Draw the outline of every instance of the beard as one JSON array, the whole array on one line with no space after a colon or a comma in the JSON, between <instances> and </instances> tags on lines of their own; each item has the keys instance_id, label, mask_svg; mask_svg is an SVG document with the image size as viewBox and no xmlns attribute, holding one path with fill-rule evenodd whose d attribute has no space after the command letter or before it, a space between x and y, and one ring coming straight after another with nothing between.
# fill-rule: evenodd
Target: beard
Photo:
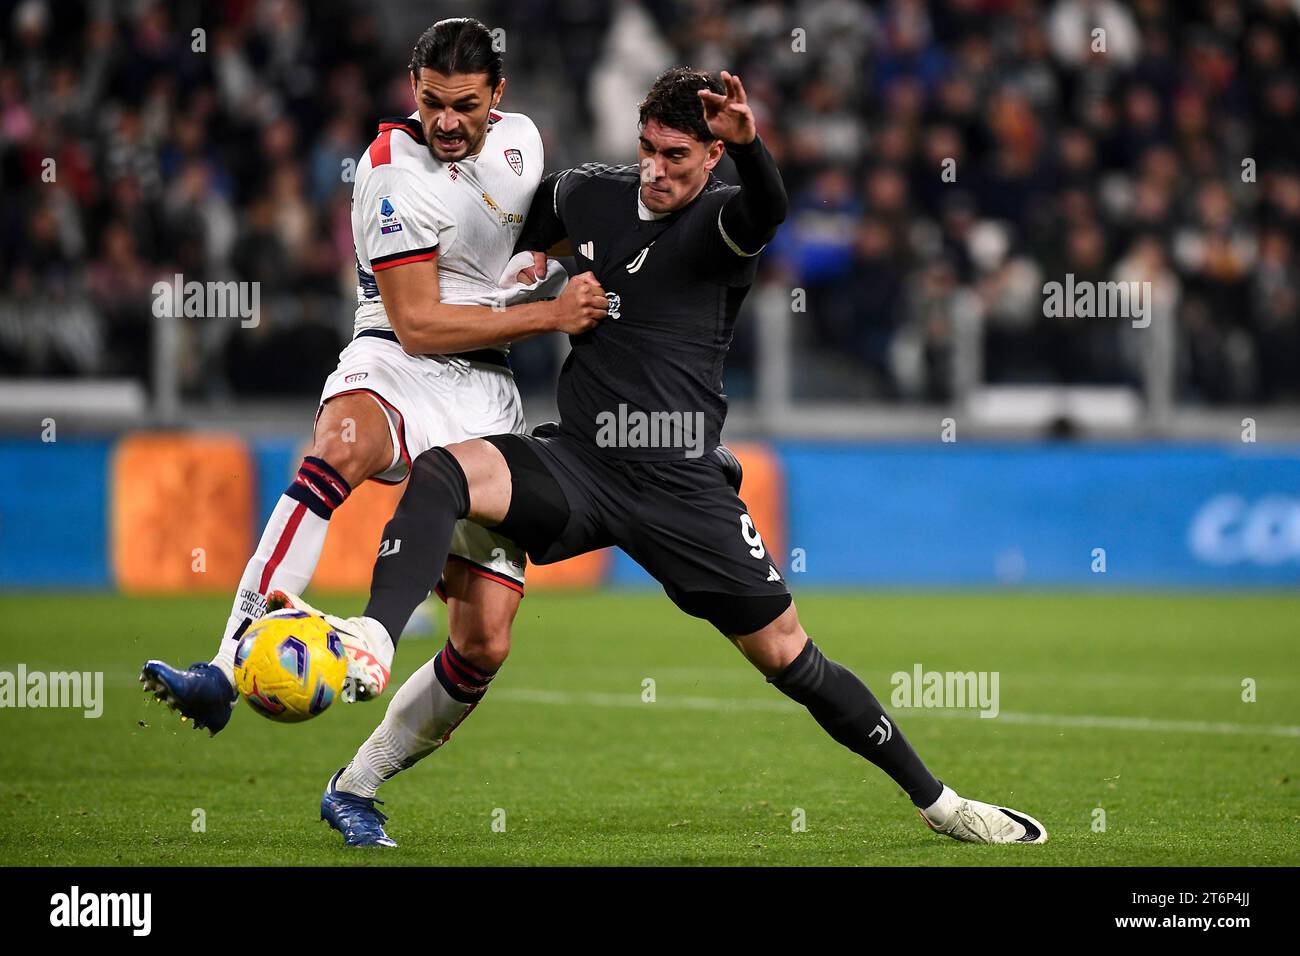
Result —
<instances>
[{"instance_id":1,"label":"beard","mask_svg":"<svg viewBox=\"0 0 1300 956\"><path fill-rule=\"evenodd\" d=\"M426 130L427 148L434 159L440 162L453 162L466 159L476 154L481 148L486 135L486 125L475 140L471 140L463 134L459 135L458 141L455 145L464 145L464 151L453 159L446 159L438 154L436 132L432 135Z\"/></svg>"}]
</instances>

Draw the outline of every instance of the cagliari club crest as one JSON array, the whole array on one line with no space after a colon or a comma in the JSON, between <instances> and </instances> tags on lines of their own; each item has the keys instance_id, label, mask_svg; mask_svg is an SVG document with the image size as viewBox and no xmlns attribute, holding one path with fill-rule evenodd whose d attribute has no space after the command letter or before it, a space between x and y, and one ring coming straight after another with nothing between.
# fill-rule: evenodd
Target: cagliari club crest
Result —
<instances>
[{"instance_id":1,"label":"cagliari club crest","mask_svg":"<svg viewBox=\"0 0 1300 956\"><path fill-rule=\"evenodd\" d=\"M515 148L511 148L504 151L505 157L508 163L517 176L522 176L523 164L523 159L521 151Z\"/></svg>"}]
</instances>

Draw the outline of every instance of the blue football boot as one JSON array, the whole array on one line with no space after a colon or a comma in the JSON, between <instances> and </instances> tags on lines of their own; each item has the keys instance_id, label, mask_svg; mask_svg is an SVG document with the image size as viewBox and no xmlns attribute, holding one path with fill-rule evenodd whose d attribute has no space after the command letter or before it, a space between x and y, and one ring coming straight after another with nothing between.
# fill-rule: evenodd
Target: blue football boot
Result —
<instances>
[{"instance_id":1,"label":"blue football boot","mask_svg":"<svg viewBox=\"0 0 1300 956\"><path fill-rule=\"evenodd\" d=\"M343 834L345 846L353 847L372 846L397 847L396 843L386 833L383 826L388 817L375 807L383 802L338 790L335 785L345 768L341 768L331 778L324 792L320 807L320 817L332 828Z\"/></svg>"},{"instance_id":2,"label":"blue football boot","mask_svg":"<svg viewBox=\"0 0 1300 956\"><path fill-rule=\"evenodd\" d=\"M213 737L228 724L237 696L236 691L220 668L206 662L195 663L188 669L174 668L160 660L149 660L143 667L139 678L146 692L151 692L161 702L180 712L182 719L192 721L195 729L208 729Z\"/></svg>"}]
</instances>

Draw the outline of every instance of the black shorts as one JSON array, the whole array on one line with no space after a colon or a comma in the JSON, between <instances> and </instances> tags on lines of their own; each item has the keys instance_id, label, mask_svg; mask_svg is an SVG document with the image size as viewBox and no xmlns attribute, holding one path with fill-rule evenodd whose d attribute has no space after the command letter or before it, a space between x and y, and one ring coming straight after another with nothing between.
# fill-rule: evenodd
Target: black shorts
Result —
<instances>
[{"instance_id":1,"label":"black shorts","mask_svg":"<svg viewBox=\"0 0 1300 956\"><path fill-rule=\"evenodd\" d=\"M549 564L608 546L619 546L661 584L670 599L685 612L710 621L726 635L744 635L758 630L777 618L792 603L787 585L738 493L741 477L738 462L723 446L697 459L662 461L628 461L605 456L582 440L559 434L542 434L541 428L532 436L512 434L488 438L504 455L512 474L512 500L505 520L493 530L516 541L536 564Z\"/></svg>"}]
</instances>

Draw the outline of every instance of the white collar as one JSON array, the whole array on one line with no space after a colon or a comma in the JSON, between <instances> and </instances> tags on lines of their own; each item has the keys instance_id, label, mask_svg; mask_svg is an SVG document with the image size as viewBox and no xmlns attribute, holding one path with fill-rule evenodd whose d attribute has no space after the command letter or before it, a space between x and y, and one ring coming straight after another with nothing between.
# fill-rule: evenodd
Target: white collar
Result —
<instances>
[{"instance_id":1,"label":"white collar","mask_svg":"<svg viewBox=\"0 0 1300 956\"><path fill-rule=\"evenodd\" d=\"M671 214L670 212L655 212L646 207L641 198L639 185L638 184L637 193L638 218L643 221L653 221L661 219Z\"/></svg>"}]
</instances>

